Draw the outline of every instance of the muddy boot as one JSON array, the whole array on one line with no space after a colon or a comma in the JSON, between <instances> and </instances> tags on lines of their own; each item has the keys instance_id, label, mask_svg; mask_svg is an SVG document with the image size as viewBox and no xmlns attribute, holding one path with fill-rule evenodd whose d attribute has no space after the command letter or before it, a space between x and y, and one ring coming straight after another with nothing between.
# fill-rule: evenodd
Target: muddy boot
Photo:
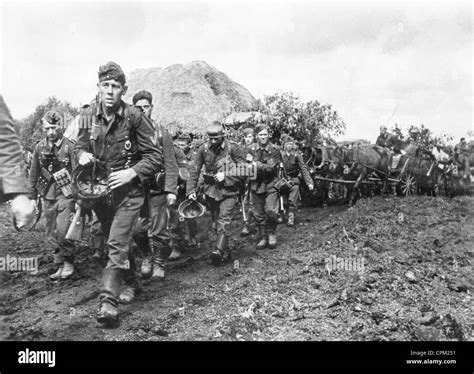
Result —
<instances>
[{"instance_id":1,"label":"muddy boot","mask_svg":"<svg viewBox=\"0 0 474 374\"><path fill-rule=\"evenodd\" d=\"M216 245L216 249L212 252L211 253L211 260L212 264L216 266L220 264L229 260L230 260L231 256L230 252L228 249L228 236L223 233L219 233Z\"/></svg>"},{"instance_id":2,"label":"muddy boot","mask_svg":"<svg viewBox=\"0 0 474 374\"><path fill-rule=\"evenodd\" d=\"M66 261L65 260L64 265L61 275L61 279L66 279L70 277L74 272L74 265L70 262Z\"/></svg>"},{"instance_id":3,"label":"muddy boot","mask_svg":"<svg viewBox=\"0 0 474 374\"><path fill-rule=\"evenodd\" d=\"M125 276L124 275L125 286L120 294L119 298L119 302L123 304L127 304L132 302L135 296L141 289L137 274L131 266L131 270L125 271L124 270Z\"/></svg>"},{"instance_id":4,"label":"muddy boot","mask_svg":"<svg viewBox=\"0 0 474 374\"><path fill-rule=\"evenodd\" d=\"M50 275L50 279L53 280L58 280L60 278L63 271L64 265L64 263L60 263L58 267L56 272Z\"/></svg>"},{"instance_id":5,"label":"muddy boot","mask_svg":"<svg viewBox=\"0 0 474 374\"><path fill-rule=\"evenodd\" d=\"M150 258L147 257L143 259L141 266L141 274L143 279L148 279L151 277L153 269L153 264Z\"/></svg>"},{"instance_id":6,"label":"muddy boot","mask_svg":"<svg viewBox=\"0 0 474 374\"><path fill-rule=\"evenodd\" d=\"M120 287L123 280L123 269L106 269L104 271L102 281L102 289L100 295L100 308L96 317L98 322L105 325L112 325L117 323L119 319L118 314L118 296Z\"/></svg>"},{"instance_id":7,"label":"muddy boot","mask_svg":"<svg viewBox=\"0 0 474 374\"><path fill-rule=\"evenodd\" d=\"M290 211L288 215L287 226L291 227L294 226L294 222L295 216L293 211Z\"/></svg>"},{"instance_id":8,"label":"muddy boot","mask_svg":"<svg viewBox=\"0 0 474 374\"><path fill-rule=\"evenodd\" d=\"M154 243L153 246L154 255L153 258L153 269L152 278L160 280L164 280L165 276L165 270L167 261L169 256L170 256L171 250L169 246L165 244L161 243Z\"/></svg>"},{"instance_id":9,"label":"muddy boot","mask_svg":"<svg viewBox=\"0 0 474 374\"><path fill-rule=\"evenodd\" d=\"M168 261L173 261L177 260L182 257L182 253L181 249L175 246L172 251L168 259L170 260Z\"/></svg>"},{"instance_id":10,"label":"muddy boot","mask_svg":"<svg viewBox=\"0 0 474 374\"><path fill-rule=\"evenodd\" d=\"M245 236L244 237L249 235L250 233L250 231L248 223L244 223L244 225L240 233L241 236Z\"/></svg>"},{"instance_id":11,"label":"muddy boot","mask_svg":"<svg viewBox=\"0 0 474 374\"><path fill-rule=\"evenodd\" d=\"M268 240L266 226L264 225L260 225L259 227L260 237L260 241L257 243L256 248L259 249L264 249L268 244Z\"/></svg>"},{"instance_id":12,"label":"muddy boot","mask_svg":"<svg viewBox=\"0 0 474 374\"><path fill-rule=\"evenodd\" d=\"M273 249L274 248L277 246L277 240L275 232L273 232L268 234L268 243L269 247Z\"/></svg>"}]
</instances>

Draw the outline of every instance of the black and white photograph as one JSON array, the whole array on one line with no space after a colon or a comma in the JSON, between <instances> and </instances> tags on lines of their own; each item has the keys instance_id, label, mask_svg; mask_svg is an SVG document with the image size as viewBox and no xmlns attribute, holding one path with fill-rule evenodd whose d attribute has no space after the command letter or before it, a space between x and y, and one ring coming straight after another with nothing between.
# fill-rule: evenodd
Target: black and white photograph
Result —
<instances>
[{"instance_id":1,"label":"black and white photograph","mask_svg":"<svg viewBox=\"0 0 474 374\"><path fill-rule=\"evenodd\" d=\"M136 1L0 1L0 341L23 344L7 359L23 367L53 367L62 361L59 352L34 350L40 342L152 342L151 346L172 342L319 342L399 342L447 344L437 349L412 349L395 357L400 368L427 367L449 370L464 367L466 358L448 344L474 341L473 266L474 233L473 10L472 2L244 1L192 1L186 2ZM173 356L186 360L184 351Z\"/></svg>"}]
</instances>

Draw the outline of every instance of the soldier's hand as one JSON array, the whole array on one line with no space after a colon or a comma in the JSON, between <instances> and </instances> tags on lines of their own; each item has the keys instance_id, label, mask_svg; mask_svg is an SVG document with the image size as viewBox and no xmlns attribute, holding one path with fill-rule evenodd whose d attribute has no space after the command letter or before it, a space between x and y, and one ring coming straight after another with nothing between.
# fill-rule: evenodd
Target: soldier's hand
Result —
<instances>
[{"instance_id":1,"label":"soldier's hand","mask_svg":"<svg viewBox=\"0 0 474 374\"><path fill-rule=\"evenodd\" d=\"M30 200L27 195L18 195L12 200L11 205L11 210L15 218L18 228L20 228L27 225L34 219L35 215L36 204L35 200Z\"/></svg>"},{"instance_id":2,"label":"soldier's hand","mask_svg":"<svg viewBox=\"0 0 474 374\"><path fill-rule=\"evenodd\" d=\"M309 191L313 191L314 187L315 186L311 184L309 185L308 186Z\"/></svg>"},{"instance_id":3,"label":"soldier's hand","mask_svg":"<svg viewBox=\"0 0 474 374\"><path fill-rule=\"evenodd\" d=\"M176 204L177 197L176 195L172 193L168 193L166 197L168 206L172 206Z\"/></svg>"},{"instance_id":4,"label":"soldier's hand","mask_svg":"<svg viewBox=\"0 0 474 374\"><path fill-rule=\"evenodd\" d=\"M223 172L218 172L214 177L214 179L218 182L222 182L225 178L225 173Z\"/></svg>"},{"instance_id":5,"label":"soldier's hand","mask_svg":"<svg viewBox=\"0 0 474 374\"><path fill-rule=\"evenodd\" d=\"M137 176L137 174L133 168L128 168L130 169L126 169L118 171L112 172L109 177L108 182L109 187L113 190L114 189L124 185L130 182L133 178Z\"/></svg>"},{"instance_id":6,"label":"soldier's hand","mask_svg":"<svg viewBox=\"0 0 474 374\"><path fill-rule=\"evenodd\" d=\"M82 153L78 161L80 165L85 165L93 161L94 157L93 154L87 152L83 152L85 153Z\"/></svg>"},{"instance_id":7,"label":"soldier's hand","mask_svg":"<svg viewBox=\"0 0 474 374\"><path fill-rule=\"evenodd\" d=\"M190 194L189 194L187 198L191 200L196 200L197 198L196 193L192 193Z\"/></svg>"}]
</instances>

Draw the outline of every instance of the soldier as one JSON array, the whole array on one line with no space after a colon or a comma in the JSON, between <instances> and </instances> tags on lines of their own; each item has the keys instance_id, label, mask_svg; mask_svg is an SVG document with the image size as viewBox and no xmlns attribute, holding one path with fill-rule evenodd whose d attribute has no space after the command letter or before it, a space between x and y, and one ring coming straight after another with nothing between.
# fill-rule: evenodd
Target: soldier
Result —
<instances>
[{"instance_id":1,"label":"soldier","mask_svg":"<svg viewBox=\"0 0 474 374\"><path fill-rule=\"evenodd\" d=\"M73 154L73 144L63 135L61 114L56 111L50 109L41 120L42 128L46 134L46 138L38 142L34 149L29 179L31 189L43 198L46 222L46 238L54 253L54 262L57 266L57 271L50 276L50 280L67 279L74 273L73 258L75 246L73 241L65 239L70 222L70 216L75 209L75 203L72 196L71 184L71 177L75 162ZM63 186L60 177L65 176L67 184Z\"/></svg>"},{"instance_id":2,"label":"soldier","mask_svg":"<svg viewBox=\"0 0 474 374\"><path fill-rule=\"evenodd\" d=\"M245 128L243 131L244 138L243 141L244 150L246 157L247 162L252 162L253 158L251 152L251 148L255 141L254 128ZM245 183L241 192L242 210L246 209L245 210L249 212L253 211L250 199L250 178L246 177ZM248 214L244 223L242 229L240 233L241 236L248 236L250 233L250 222L252 215Z\"/></svg>"},{"instance_id":3,"label":"soldier","mask_svg":"<svg viewBox=\"0 0 474 374\"><path fill-rule=\"evenodd\" d=\"M21 147L13 125L13 119L6 105L2 96L0 94L0 203L12 199L11 210L19 228L31 222L34 217L35 205L34 200L29 198L32 192L22 171L24 165L21 154Z\"/></svg>"},{"instance_id":4,"label":"soldier","mask_svg":"<svg viewBox=\"0 0 474 374\"><path fill-rule=\"evenodd\" d=\"M389 133L387 127L388 126L382 125L380 128L380 133L376 140L376 142L375 144L382 147L386 147L387 146L386 143L390 134Z\"/></svg>"},{"instance_id":5,"label":"soldier","mask_svg":"<svg viewBox=\"0 0 474 374\"><path fill-rule=\"evenodd\" d=\"M108 172L108 185L110 192L107 198L96 201L92 207L101 223L102 229L107 240L108 262L103 272L102 287L100 295L100 308L97 315L98 323L111 324L118 321L118 303L122 281L128 283L123 292L130 292L130 287L137 286L136 279L133 269L133 257L130 252L130 244L132 240L132 230L135 226L144 201L144 186L162 165L162 151L153 144L155 133L149 120L137 109L123 102L122 98L127 89L125 76L119 65L110 61L99 68L98 79L99 103L94 103L81 114L81 121L75 149L80 166L93 162L105 164Z\"/></svg>"},{"instance_id":6,"label":"soldier","mask_svg":"<svg viewBox=\"0 0 474 374\"><path fill-rule=\"evenodd\" d=\"M287 191L289 207L288 219L287 223L289 227L294 225L295 211L297 210L300 199L300 185L302 178L310 191L314 189L314 184L309 172L307 165L303 161L302 155L298 152L296 144L292 138L287 138L284 144L284 150L282 153L283 166L285 171L285 174L288 179L289 190Z\"/></svg>"},{"instance_id":7,"label":"soldier","mask_svg":"<svg viewBox=\"0 0 474 374\"><path fill-rule=\"evenodd\" d=\"M462 170L462 178L469 178L470 176L469 152L469 146L464 137L462 137L461 139L460 137L460 142L454 147L454 151L455 159L460 165Z\"/></svg>"},{"instance_id":8,"label":"soldier","mask_svg":"<svg viewBox=\"0 0 474 374\"><path fill-rule=\"evenodd\" d=\"M143 240L139 241L146 256L141 267L142 275L146 278L150 276L157 279L163 280L165 276L166 263L171 252L170 237L168 230L168 208L175 207L177 195L178 168L173 140L168 131L162 126L157 124L151 119L151 115L153 108L152 102L153 98L151 93L147 91L139 91L133 97L132 101L134 106L142 111L142 114L149 119L153 125L155 132L155 136L154 141L156 146L162 149L164 162L165 174L164 186L155 186L150 188L149 200L148 205L149 209L148 216L139 219L135 233L135 238L141 233L146 235L148 233L149 240Z\"/></svg>"},{"instance_id":9,"label":"soldier","mask_svg":"<svg viewBox=\"0 0 474 374\"><path fill-rule=\"evenodd\" d=\"M263 249L268 245L272 248L277 246L276 231L278 225L279 209L279 200L278 191L275 187L275 184L278 180L278 169L282 161L280 151L278 147L269 142L269 128L264 123L256 126L255 133L258 142L251 147L251 153L253 157L253 162L256 167L257 175L256 179L251 181L251 200L253 207L253 215L260 231L260 240L257 245L257 249Z\"/></svg>"},{"instance_id":10,"label":"soldier","mask_svg":"<svg viewBox=\"0 0 474 374\"><path fill-rule=\"evenodd\" d=\"M177 159L179 172L178 181L178 200L173 209L170 209L170 222L169 226L172 239L172 252L169 258L170 261L179 259L181 257L183 248L196 248L197 245L196 236L198 232L198 225L196 219L186 218L180 218L176 207L186 199L186 184L189 179L191 170L193 166L193 159L194 153L190 147L191 137L187 134L181 134L175 142L176 157Z\"/></svg>"},{"instance_id":11,"label":"soldier","mask_svg":"<svg viewBox=\"0 0 474 374\"><path fill-rule=\"evenodd\" d=\"M231 213L236 203L241 181L241 177L226 174L226 168L232 168L232 165L241 165L246 163L245 156L240 147L236 144L224 139L222 125L216 121L208 127L207 132L209 140L198 149L195 159L195 165L192 169L187 193L189 199L196 200L197 196L196 193L198 181L201 170L204 164L204 177L203 188L207 203L217 230L217 242L214 250L211 254L212 264L217 265L222 262L229 260L231 255L228 246L228 240L229 234L228 227L231 221Z\"/></svg>"}]
</instances>

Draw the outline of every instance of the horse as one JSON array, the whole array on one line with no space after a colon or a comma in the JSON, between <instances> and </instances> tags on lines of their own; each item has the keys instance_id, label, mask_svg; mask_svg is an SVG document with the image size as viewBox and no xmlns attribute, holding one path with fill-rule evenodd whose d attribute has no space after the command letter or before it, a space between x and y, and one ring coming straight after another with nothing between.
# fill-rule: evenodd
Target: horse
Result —
<instances>
[{"instance_id":1,"label":"horse","mask_svg":"<svg viewBox=\"0 0 474 374\"><path fill-rule=\"evenodd\" d=\"M375 145L368 145L370 146L355 147L351 148L337 147L333 153L338 160L339 165L345 168L344 174L357 178L355 183L352 188L350 195L349 206L353 205L355 201L356 193L360 193L360 188L362 181L366 179L368 175L374 173L385 182L383 183L386 184L390 168L391 152L386 148Z\"/></svg>"}]
</instances>

